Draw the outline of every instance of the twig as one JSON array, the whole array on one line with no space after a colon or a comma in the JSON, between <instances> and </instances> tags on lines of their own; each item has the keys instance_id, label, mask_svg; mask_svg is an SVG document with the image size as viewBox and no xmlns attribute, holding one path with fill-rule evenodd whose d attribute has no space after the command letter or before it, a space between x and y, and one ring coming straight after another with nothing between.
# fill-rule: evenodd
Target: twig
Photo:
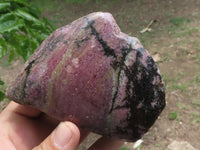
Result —
<instances>
[{"instance_id":1,"label":"twig","mask_svg":"<svg viewBox=\"0 0 200 150\"><path fill-rule=\"evenodd\" d=\"M144 29L139 32L141 33L145 33L143 32L151 31L151 28L149 27L151 27L153 23L157 22L157 20L155 19L153 20L149 21L151 22L145 27L147 28L144 28Z\"/></svg>"}]
</instances>

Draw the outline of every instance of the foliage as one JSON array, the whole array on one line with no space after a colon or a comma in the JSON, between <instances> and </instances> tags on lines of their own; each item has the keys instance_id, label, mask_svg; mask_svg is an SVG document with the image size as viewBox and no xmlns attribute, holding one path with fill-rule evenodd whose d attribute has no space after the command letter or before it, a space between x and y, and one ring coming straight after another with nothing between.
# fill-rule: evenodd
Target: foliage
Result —
<instances>
[{"instance_id":1,"label":"foliage","mask_svg":"<svg viewBox=\"0 0 200 150\"><path fill-rule=\"evenodd\" d=\"M43 17L41 21L41 14L39 9L36 7L31 5L25 0L0 0L0 59L7 55L9 56L9 61L13 61L12 60L20 56L24 57L23 58L25 62L28 58L41 43L45 38L47 38L54 28L53 27L50 23L47 18Z\"/></svg>"},{"instance_id":2,"label":"foliage","mask_svg":"<svg viewBox=\"0 0 200 150\"><path fill-rule=\"evenodd\" d=\"M179 84L181 83L178 84L174 83L173 85L173 89L176 90L180 90L182 92L186 92L188 88L188 85L186 84Z\"/></svg>"},{"instance_id":3,"label":"foliage","mask_svg":"<svg viewBox=\"0 0 200 150\"><path fill-rule=\"evenodd\" d=\"M73 3L82 4L84 2L88 2L88 0L64 0L68 3Z\"/></svg>"},{"instance_id":4,"label":"foliage","mask_svg":"<svg viewBox=\"0 0 200 150\"><path fill-rule=\"evenodd\" d=\"M100 3L106 1L104 0L65 0L65 2L70 3L79 4L88 3L90 1L94 1L96 3ZM115 1L117 0L113 0L111 1Z\"/></svg>"},{"instance_id":5,"label":"foliage","mask_svg":"<svg viewBox=\"0 0 200 150\"><path fill-rule=\"evenodd\" d=\"M125 146L126 145L122 145L120 148L120 150L129 150L131 149Z\"/></svg>"},{"instance_id":6,"label":"foliage","mask_svg":"<svg viewBox=\"0 0 200 150\"><path fill-rule=\"evenodd\" d=\"M174 120L178 118L178 113L176 112L170 112L169 114L169 118L170 120Z\"/></svg>"},{"instance_id":7,"label":"foliage","mask_svg":"<svg viewBox=\"0 0 200 150\"><path fill-rule=\"evenodd\" d=\"M3 89L4 83L0 78L0 101L2 101L5 97L5 95Z\"/></svg>"},{"instance_id":8,"label":"foliage","mask_svg":"<svg viewBox=\"0 0 200 150\"><path fill-rule=\"evenodd\" d=\"M191 20L187 18L183 17L174 17L170 19L170 23L171 23L175 26L180 27L182 24L190 22Z\"/></svg>"}]
</instances>

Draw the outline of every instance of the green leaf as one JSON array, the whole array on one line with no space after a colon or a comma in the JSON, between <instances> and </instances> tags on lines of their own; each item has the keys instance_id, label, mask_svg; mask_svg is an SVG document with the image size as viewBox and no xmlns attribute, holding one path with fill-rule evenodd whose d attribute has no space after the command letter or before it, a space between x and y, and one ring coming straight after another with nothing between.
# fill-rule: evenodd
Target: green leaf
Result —
<instances>
[{"instance_id":1,"label":"green leaf","mask_svg":"<svg viewBox=\"0 0 200 150\"><path fill-rule=\"evenodd\" d=\"M4 12L10 7L10 3L8 2L4 2L6 3L0 3L0 13Z\"/></svg>"},{"instance_id":2,"label":"green leaf","mask_svg":"<svg viewBox=\"0 0 200 150\"><path fill-rule=\"evenodd\" d=\"M39 42L35 39L32 37L28 37L30 38L26 38L23 42L22 54L21 55L23 58L25 62L31 55L32 55L35 50L39 45Z\"/></svg>"},{"instance_id":3,"label":"green leaf","mask_svg":"<svg viewBox=\"0 0 200 150\"><path fill-rule=\"evenodd\" d=\"M13 61L16 55L13 47L11 45L10 47L9 60L9 62Z\"/></svg>"},{"instance_id":4,"label":"green leaf","mask_svg":"<svg viewBox=\"0 0 200 150\"><path fill-rule=\"evenodd\" d=\"M24 37L24 40L21 42L20 47L20 53L17 53L23 57L23 58L25 62L28 58L29 44L30 44L29 40L31 40L27 37Z\"/></svg>"},{"instance_id":5,"label":"green leaf","mask_svg":"<svg viewBox=\"0 0 200 150\"><path fill-rule=\"evenodd\" d=\"M20 19L16 21L11 20L4 22L1 24L0 25L0 33L10 32L16 30L18 30L24 26L24 24L23 20Z\"/></svg>"},{"instance_id":6,"label":"green leaf","mask_svg":"<svg viewBox=\"0 0 200 150\"><path fill-rule=\"evenodd\" d=\"M0 38L0 59L4 57L7 53L7 46L6 42L4 38ZM0 81L1 81L1 80L0 79Z\"/></svg>"},{"instance_id":7,"label":"green leaf","mask_svg":"<svg viewBox=\"0 0 200 150\"><path fill-rule=\"evenodd\" d=\"M11 13L5 13L7 14L0 15L0 24L4 23L6 21L15 20L15 16Z\"/></svg>"},{"instance_id":8,"label":"green leaf","mask_svg":"<svg viewBox=\"0 0 200 150\"><path fill-rule=\"evenodd\" d=\"M35 18L40 19L41 13L41 12L38 7L32 5L30 6L24 7L20 7L19 9L30 14L35 17Z\"/></svg>"},{"instance_id":9,"label":"green leaf","mask_svg":"<svg viewBox=\"0 0 200 150\"><path fill-rule=\"evenodd\" d=\"M9 37L7 41L7 42L11 47L12 48L14 49L17 54L22 55L23 53L23 46L26 39L27 38L26 35L21 34L17 33L15 33L10 36Z\"/></svg>"},{"instance_id":10,"label":"green leaf","mask_svg":"<svg viewBox=\"0 0 200 150\"><path fill-rule=\"evenodd\" d=\"M25 62L39 45L39 43L35 38L30 36L31 35L27 36L26 34L14 34L11 36L9 36L9 38L7 42L10 46L15 48L14 50L17 55L22 56ZM13 54L12 50L11 53L10 57L12 58Z\"/></svg>"},{"instance_id":11,"label":"green leaf","mask_svg":"<svg viewBox=\"0 0 200 150\"><path fill-rule=\"evenodd\" d=\"M4 83L0 78L0 85L4 85Z\"/></svg>"},{"instance_id":12,"label":"green leaf","mask_svg":"<svg viewBox=\"0 0 200 150\"><path fill-rule=\"evenodd\" d=\"M47 25L43 24L45 23L41 24L32 23L31 25L30 23L30 28L37 31L37 32L41 32L49 34L50 33L48 27L47 29Z\"/></svg>"},{"instance_id":13,"label":"green leaf","mask_svg":"<svg viewBox=\"0 0 200 150\"><path fill-rule=\"evenodd\" d=\"M17 15L17 16L22 18L28 21L30 21L38 24L42 24L42 22L38 19L36 18L32 15L31 14L20 9L16 9L18 10L14 11L14 14Z\"/></svg>"},{"instance_id":14,"label":"green leaf","mask_svg":"<svg viewBox=\"0 0 200 150\"><path fill-rule=\"evenodd\" d=\"M35 40L36 38L39 43L40 43L49 36L49 33L44 33L46 32L35 29L30 29L31 33L30 31L31 36L35 38Z\"/></svg>"},{"instance_id":15,"label":"green leaf","mask_svg":"<svg viewBox=\"0 0 200 150\"><path fill-rule=\"evenodd\" d=\"M28 6L30 7L26 7L29 11L27 12L29 12L35 17L39 19L41 15L41 13L38 7L34 6Z\"/></svg>"},{"instance_id":16,"label":"green leaf","mask_svg":"<svg viewBox=\"0 0 200 150\"><path fill-rule=\"evenodd\" d=\"M37 48L37 46L38 48L40 44L36 39L32 38L30 40L29 46L29 50L27 54L28 57L30 57Z\"/></svg>"},{"instance_id":17,"label":"green leaf","mask_svg":"<svg viewBox=\"0 0 200 150\"><path fill-rule=\"evenodd\" d=\"M20 56L22 56L25 61L26 61L35 50L41 43L43 40L47 38L54 29L50 22L49 22L47 18L43 18L42 22L40 19L41 12L38 8L29 4L27 0L0 0L0 8L5 9L8 11L4 14L0 12L0 58L1 58L6 55L10 56L9 57L9 62L19 57ZM7 1L7 5L1 5L2 3L6 3Z\"/></svg>"},{"instance_id":18,"label":"green leaf","mask_svg":"<svg viewBox=\"0 0 200 150\"><path fill-rule=\"evenodd\" d=\"M5 98L5 94L1 91L0 92L0 101L1 101Z\"/></svg>"},{"instance_id":19,"label":"green leaf","mask_svg":"<svg viewBox=\"0 0 200 150\"><path fill-rule=\"evenodd\" d=\"M55 31L55 29L48 19L45 17L43 17L43 21L44 21L46 25L50 26L51 29L51 33L54 29Z\"/></svg>"},{"instance_id":20,"label":"green leaf","mask_svg":"<svg viewBox=\"0 0 200 150\"><path fill-rule=\"evenodd\" d=\"M14 3L12 2L23 5L24 6L28 6L27 0L4 0L5 2L8 1L6 2L11 2Z\"/></svg>"},{"instance_id":21,"label":"green leaf","mask_svg":"<svg viewBox=\"0 0 200 150\"><path fill-rule=\"evenodd\" d=\"M22 55L23 55L23 46L26 39L25 35L19 34L15 34L15 36L14 34L10 40L9 41L11 45L12 43L12 46L16 48L16 50L17 54Z\"/></svg>"}]
</instances>

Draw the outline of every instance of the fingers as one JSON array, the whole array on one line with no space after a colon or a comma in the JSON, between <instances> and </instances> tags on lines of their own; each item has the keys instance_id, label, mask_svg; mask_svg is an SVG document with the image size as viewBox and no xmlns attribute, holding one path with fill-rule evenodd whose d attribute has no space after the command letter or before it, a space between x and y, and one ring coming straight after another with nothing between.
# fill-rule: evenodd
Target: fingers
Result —
<instances>
[{"instance_id":1,"label":"fingers","mask_svg":"<svg viewBox=\"0 0 200 150\"><path fill-rule=\"evenodd\" d=\"M69 122L63 122L58 125L58 126L42 143L38 146L33 149L34 150L76 150L78 146L80 137L80 132L79 130L73 123Z\"/></svg>"},{"instance_id":2,"label":"fingers","mask_svg":"<svg viewBox=\"0 0 200 150\"><path fill-rule=\"evenodd\" d=\"M101 138L91 146L88 150L119 150L122 145L123 145L123 141L116 140L104 137Z\"/></svg>"},{"instance_id":3,"label":"fingers","mask_svg":"<svg viewBox=\"0 0 200 150\"><path fill-rule=\"evenodd\" d=\"M30 118L38 117L40 114L42 112L29 106L24 106L14 102L15 101L11 101L9 104L2 113L6 112L7 114L7 112L14 113L27 117L32 117Z\"/></svg>"}]
</instances>

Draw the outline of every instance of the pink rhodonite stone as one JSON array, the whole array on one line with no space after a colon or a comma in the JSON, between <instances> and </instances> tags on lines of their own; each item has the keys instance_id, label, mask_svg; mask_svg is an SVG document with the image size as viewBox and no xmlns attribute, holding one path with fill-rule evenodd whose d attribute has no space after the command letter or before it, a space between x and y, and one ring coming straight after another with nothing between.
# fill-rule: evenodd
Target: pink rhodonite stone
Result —
<instances>
[{"instance_id":1,"label":"pink rhodonite stone","mask_svg":"<svg viewBox=\"0 0 200 150\"><path fill-rule=\"evenodd\" d=\"M46 39L27 62L23 70L16 80L11 84L7 90L7 96L12 100L24 105L30 105L61 121L66 120L72 121L81 128L106 136L134 141L140 138L153 124L165 106L165 93L163 84L160 73L154 61L150 55L143 47L138 39L129 36L121 32L112 15L109 13L98 12L90 14L79 19L66 26L59 28Z\"/></svg>"}]
</instances>

